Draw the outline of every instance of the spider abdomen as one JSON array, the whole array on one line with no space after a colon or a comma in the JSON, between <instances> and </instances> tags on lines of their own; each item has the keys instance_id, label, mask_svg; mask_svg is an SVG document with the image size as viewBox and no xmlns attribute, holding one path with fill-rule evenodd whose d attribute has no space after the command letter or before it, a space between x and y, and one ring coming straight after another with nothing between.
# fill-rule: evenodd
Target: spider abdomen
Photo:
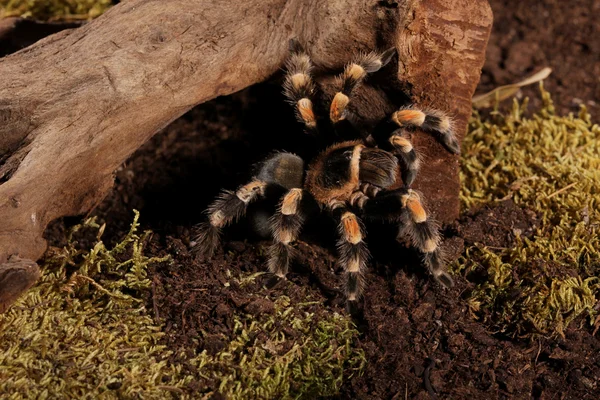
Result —
<instances>
[{"instance_id":1,"label":"spider abdomen","mask_svg":"<svg viewBox=\"0 0 600 400\"><path fill-rule=\"evenodd\" d=\"M361 153L361 157L359 165L359 179L361 183L367 183L382 189L388 188L394 185L396 182L398 167L398 160L392 153L376 148L365 148Z\"/></svg>"}]
</instances>

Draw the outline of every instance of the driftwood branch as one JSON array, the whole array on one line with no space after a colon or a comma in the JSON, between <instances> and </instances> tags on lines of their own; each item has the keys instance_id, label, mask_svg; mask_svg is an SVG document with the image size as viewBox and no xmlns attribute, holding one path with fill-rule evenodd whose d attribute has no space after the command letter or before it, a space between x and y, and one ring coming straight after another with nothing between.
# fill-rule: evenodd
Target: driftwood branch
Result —
<instances>
[{"instance_id":1,"label":"driftwood branch","mask_svg":"<svg viewBox=\"0 0 600 400\"><path fill-rule=\"evenodd\" d=\"M309 50L316 64L328 68L339 68L358 50L382 49L396 45L399 55L398 76L418 104L444 109L455 115L459 132L463 134L470 111L470 100L478 81L492 21L491 12L486 0L373 1L369 0L251 0L242 2L177 0L162 2L147 0L130 0L119 4L97 19L79 28L56 33L21 51L0 59L0 265L14 255L36 261L47 248L42 234L48 223L59 217L84 213L104 198L112 186L114 170L156 132L197 104L235 92L268 78L280 68L287 54L289 39L296 38ZM416 183L426 195L438 219L447 222L458 215L458 163L427 135L415 135L415 141L430 162ZM391 108L383 93L366 90L361 95L368 117L375 118Z\"/></svg>"}]
</instances>

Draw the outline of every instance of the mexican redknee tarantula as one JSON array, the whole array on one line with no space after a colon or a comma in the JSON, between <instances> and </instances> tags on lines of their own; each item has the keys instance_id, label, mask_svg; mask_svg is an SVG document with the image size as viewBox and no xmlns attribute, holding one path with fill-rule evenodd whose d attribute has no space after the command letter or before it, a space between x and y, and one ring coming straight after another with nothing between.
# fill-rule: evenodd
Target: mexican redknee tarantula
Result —
<instances>
[{"instance_id":1,"label":"mexican redknee tarantula","mask_svg":"<svg viewBox=\"0 0 600 400\"><path fill-rule=\"evenodd\" d=\"M369 133L360 132L361 139L330 143L306 167L303 159L294 154L283 152L272 155L261 163L255 176L246 184L233 191L223 191L208 208L208 221L198 226L194 247L195 251L210 257L218 246L221 229L244 215L249 204L265 196L269 186L278 186L286 191L280 200L277 212L270 218L270 227L274 241L269 251L268 270L278 277L285 278L293 255L293 244L297 239L307 216L307 208L311 202L332 215L338 224L339 240L337 244L340 264L345 272L347 301L359 300L364 288L363 274L369 257L369 252L365 243L366 231L359 217L382 219L399 225L399 238L407 238L423 255L423 261L437 282L446 287L453 286L453 280L446 271L439 246L440 238L437 225L428 217L417 192L410 189L419 168L419 158L409 139L408 131L417 128L433 133L450 152L459 153L459 145L455 137L451 119L440 111L420 109L409 105L389 114ZM359 54L337 78L337 92L331 101L329 109L329 121L322 121L315 112L318 89L311 74L313 67L309 56L297 43L293 43L291 55L286 64L284 94L295 109L297 119L306 129L320 135L325 131L350 126L357 130L349 105L354 89L361 84L368 74L378 71L394 57L395 49L380 53ZM396 184L399 168L403 186Z\"/></svg>"}]
</instances>

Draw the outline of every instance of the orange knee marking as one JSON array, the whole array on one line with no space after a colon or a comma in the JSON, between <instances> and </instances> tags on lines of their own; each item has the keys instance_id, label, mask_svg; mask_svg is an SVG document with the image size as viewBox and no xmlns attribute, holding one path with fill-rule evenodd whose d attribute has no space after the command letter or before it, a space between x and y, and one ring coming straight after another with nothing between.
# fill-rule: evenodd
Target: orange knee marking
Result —
<instances>
[{"instance_id":1,"label":"orange knee marking","mask_svg":"<svg viewBox=\"0 0 600 400\"><path fill-rule=\"evenodd\" d=\"M261 181L253 181L243 186L236 192L236 196L245 203L247 203L251 201L255 198L257 194L263 195L266 186L266 182Z\"/></svg>"},{"instance_id":2,"label":"orange knee marking","mask_svg":"<svg viewBox=\"0 0 600 400\"><path fill-rule=\"evenodd\" d=\"M392 118L395 123L400 126L409 125L414 125L421 126L424 122L425 118L425 114L419 110L414 110L408 109L406 110L402 110L398 111L393 114Z\"/></svg>"},{"instance_id":3,"label":"orange knee marking","mask_svg":"<svg viewBox=\"0 0 600 400\"><path fill-rule=\"evenodd\" d=\"M407 201L407 207L411 213L414 222L419 223L425 222L427 219L427 215L421 203L417 198L410 196Z\"/></svg>"},{"instance_id":4,"label":"orange knee marking","mask_svg":"<svg viewBox=\"0 0 600 400\"><path fill-rule=\"evenodd\" d=\"M399 147L400 147L403 152L406 153L410 152L413 148L413 147L410 141L406 138L399 135L395 135L391 136L390 141L394 146Z\"/></svg>"},{"instance_id":5,"label":"orange knee marking","mask_svg":"<svg viewBox=\"0 0 600 400\"><path fill-rule=\"evenodd\" d=\"M297 103L298 110L301 117L304 121L307 126L312 127L316 126L316 120L315 115L312 109L313 105L310 99L306 98L301 98Z\"/></svg>"},{"instance_id":6,"label":"orange knee marking","mask_svg":"<svg viewBox=\"0 0 600 400\"><path fill-rule=\"evenodd\" d=\"M333 122L337 122L340 120L344 119L343 113L345 109L349 102L349 97L339 91L335 96L331 104L330 109L330 118Z\"/></svg>"},{"instance_id":7,"label":"orange knee marking","mask_svg":"<svg viewBox=\"0 0 600 400\"><path fill-rule=\"evenodd\" d=\"M297 213L298 206L302 198L302 189L296 188L291 190L285 196L282 201L281 212L284 215L292 215Z\"/></svg>"},{"instance_id":8,"label":"orange knee marking","mask_svg":"<svg viewBox=\"0 0 600 400\"><path fill-rule=\"evenodd\" d=\"M290 79L292 84L294 88L299 89L310 84L310 77L303 73L297 73L293 75L292 75Z\"/></svg>"},{"instance_id":9,"label":"orange knee marking","mask_svg":"<svg viewBox=\"0 0 600 400\"><path fill-rule=\"evenodd\" d=\"M342 221L344 230L345 240L350 243L355 244L359 243L362 239L362 234L357 220L355 215L350 212L346 212L342 217Z\"/></svg>"},{"instance_id":10,"label":"orange knee marking","mask_svg":"<svg viewBox=\"0 0 600 400\"><path fill-rule=\"evenodd\" d=\"M366 74L366 72L362 66L353 63L346 68L345 75L349 78L353 79L357 81L363 78Z\"/></svg>"}]
</instances>

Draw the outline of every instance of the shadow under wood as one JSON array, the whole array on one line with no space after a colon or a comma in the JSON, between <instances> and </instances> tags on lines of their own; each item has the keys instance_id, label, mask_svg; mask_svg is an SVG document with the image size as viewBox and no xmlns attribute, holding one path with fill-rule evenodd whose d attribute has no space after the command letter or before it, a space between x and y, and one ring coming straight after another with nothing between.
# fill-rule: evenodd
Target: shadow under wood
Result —
<instances>
[{"instance_id":1,"label":"shadow under wood","mask_svg":"<svg viewBox=\"0 0 600 400\"><path fill-rule=\"evenodd\" d=\"M82 26L87 21L51 22L45 22L15 17L11 17L0 20L0 58L11 54L31 45L43 38L66 29L72 29Z\"/></svg>"}]
</instances>

